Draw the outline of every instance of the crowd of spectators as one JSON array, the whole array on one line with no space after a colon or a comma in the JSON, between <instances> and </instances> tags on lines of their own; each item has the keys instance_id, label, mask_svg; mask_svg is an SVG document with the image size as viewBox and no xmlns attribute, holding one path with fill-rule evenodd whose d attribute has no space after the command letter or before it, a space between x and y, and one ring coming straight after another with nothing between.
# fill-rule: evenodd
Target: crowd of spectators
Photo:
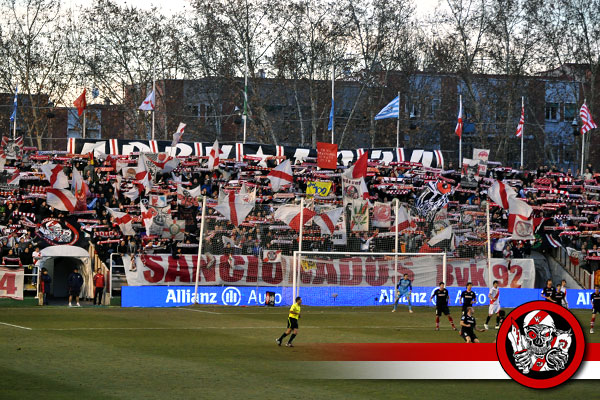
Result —
<instances>
[{"instance_id":1,"label":"crowd of spectators","mask_svg":"<svg viewBox=\"0 0 600 400\"><path fill-rule=\"evenodd\" d=\"M45 153L31 151L21 159L7 160L0 177L0 257L4 265L21 265L33 271L43 248L51 244L40 232L42 222L53 219L76 226L81 246L92 244L102 260L107 264L111 253L131 255L169 253L175 257L198 252L201 205L200 198L183 200L176 194L179 185L189 189L200 187L201 195L207 198L206 222L203 245L205 253L253 255L262 258L266 250L278 250L287 255L297 248L298 233L274 217L275 210L283 204L296 202L305 195L308 181L332 182L329 194L310 199L309 206L341 207L342 201L341 176L347 165L326 173L318 169L315 159L296 160L293 166L294 183L276 193L272 192L265 175L283 159L274 157L261 160L222 160L218 168L209 171L206 157L181 158L174 171L150 173L150 191L137 196L130 195L139 181L126 173L127 166L137 164L137 156L69 155L63 152ZM456 238L452 246L444 248L454 257L477 257L486 255L485 203L488 199L486 192L495 179L504 180L533 208L533 218L537 221L536 240L511 241L507 229L507 211L492 204L490 210L494 256L509 258L527 257L533 249L546 250L558 245L576 252L584 268L592 270L600 258L600 198L600 177L589 164L583 174L545 166L523 171L502 167L491 161L473 185L463 186L461 171L448 162L444 169L427 168L415 163L392 163L388 165L370 160L366 182L370 202L390 203L397 198L415 216L413 229L401 233L401 251L412 252L421 251L431 237L435 223L415 214L415 201L428 183L440 180L452 186L446 216L455 228ZM377 228L371 222L367 232L353 232L347 222L345 243L321 233L318 227L309 223L304 230L303 249L346 252L394 251L394 236L389 228ZM48 206L45 190L51 184L41 168L49 163L63 166L62 172L72 180L74 167L80 172L89 189L83 200L83 206L70 213ZM219 202L219 194L239 190L242 184L256 189L256 205L240 226L234 226L213 208ZM154 210L155 217L181 222L182 232L153 235L148 233L140 205ZM115 218L107 208L132 215L135 234L124 235ZM157 204L151 196L157 196L164 204Z\"/></svg>"}]
</instances>

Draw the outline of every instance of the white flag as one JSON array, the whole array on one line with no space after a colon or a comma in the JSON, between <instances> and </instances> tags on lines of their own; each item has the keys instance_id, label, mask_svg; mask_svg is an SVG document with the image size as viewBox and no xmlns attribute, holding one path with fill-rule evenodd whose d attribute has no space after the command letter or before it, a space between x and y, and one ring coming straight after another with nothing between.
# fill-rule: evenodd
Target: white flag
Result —
<instances>
[{"instance_id":1,"label":"white flag","mask_svg":"<svg viewBox=\"0 0 600 400\"><path fill-rule=\"evenodd\" d=\"M184 132L184 130L186 126L186 124L181 122L178 127L176 132L173 135L173 139L171 144L171 148L172 147L176 146L179 142Z\"/></svg>"},{"instance_id":2,"label":"white flag","mask_svg":"<svg viewBox=\"0 0 600 400\"><path fill-rule=\"evenodd\" d=\"M50 187L57 189L64 189L69 187L69 183L68 178L64 172L62 165L50 164L41 165L41 171L45 174L46 178L50 183Z\"/></svg>"},{"instance_id":3,"label":"white flag","mask_svg":"<svg viewBox=\"0 0 600 400\"><path fill-rule=\"evenodd\" d=\"M77 202L76 198L70 190L63 189L47 188L46 191L46 201L48 205L54 208L62 211L73 212L75 209Z\"/></svg>"},{"instance_id":4,"label":"white flag","mask_svg":"<svg viewBox=\"0 0 600 400\"><path fill-rule=\"evenodd\" d=\"M329 211L325 213L319 214L313 217L313 222L317 224L320 228L322 234L327 234L331 235L335 230L337 224L344 209L345 208L341 207Z\"/></svg>"},{"instance_id":5,"label":"white flag","mask_svg":"<svg viewBox=\"0 0 600 400\"><path fill-rule=\"evenodd\" d=\"M155 95L154 91L150 91L152 92L150 93L139 107L139 110L146 111L153 111L155 107Z\"/></svg>"}]
</instances>

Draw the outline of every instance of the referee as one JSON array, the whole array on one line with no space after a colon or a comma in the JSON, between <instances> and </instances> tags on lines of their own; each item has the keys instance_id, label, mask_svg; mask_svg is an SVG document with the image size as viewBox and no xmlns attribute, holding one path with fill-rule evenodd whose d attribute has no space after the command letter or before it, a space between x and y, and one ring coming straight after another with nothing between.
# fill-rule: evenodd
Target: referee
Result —
<instances>
[{"instance_id":1,"label":"referee","mask_svg":"<svg viewBox=\"0 0 600 400\"><path fill-rule=\"evenodd\" d=\"M286 347L293 347L292 342L296 336L298 332L298 318L300 318L301 306L302 301L300 297L296 297L295 302L290 308L288 317L287 328L281 336L281 337L275 340L280 347L283 339L293 331L291 336L286 345Z\"/></svg>"}]
</instances>

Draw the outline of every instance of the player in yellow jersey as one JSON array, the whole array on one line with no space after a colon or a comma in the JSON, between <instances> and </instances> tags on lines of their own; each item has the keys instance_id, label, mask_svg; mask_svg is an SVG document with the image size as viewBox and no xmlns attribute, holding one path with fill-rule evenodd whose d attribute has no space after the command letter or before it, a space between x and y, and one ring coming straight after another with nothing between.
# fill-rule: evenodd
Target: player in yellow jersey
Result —
<instances>
[{"instance_id":1,"label":"player in yellow jersey","mask_svg":"<svg viewBox=\"0 0 600 400\"><path fill-rule=\"evenodd\" d=\"M275 340L280 347L283 339L292 332L292 334L285 347L293 347L292 342L296 336L298 332L298 320L300 317L302 300L301 297L296 297L295 302L290 308L288 317L287 328L281 336L281 337Z\"/></svg>"}]
</instances>

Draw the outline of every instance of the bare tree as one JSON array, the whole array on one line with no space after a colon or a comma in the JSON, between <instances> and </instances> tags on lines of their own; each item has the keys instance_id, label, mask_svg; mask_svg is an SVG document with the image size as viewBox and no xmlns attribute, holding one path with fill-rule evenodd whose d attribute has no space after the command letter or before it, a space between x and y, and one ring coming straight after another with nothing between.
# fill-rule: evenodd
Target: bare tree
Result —
<instances>
[{"instance_id":1,"label":"bare tree","mask_svg":"<svg viewBox=\"0 0 600 400\"><path fill-rule=\"evenodd\" d=\"M47 133L47 113L51 101L61 105L72 82L76 66L70 61L81 53L81 47L76 37L72 37L73 20L70 14L61 13L60 2L48 0L30 0L26 1L4 0L0 2L0 12L2 23L0 42L0 84L5 90L12 91L18 83L21 103L17 120L20 131L31 144L43 149L43 140Z\"/></svg>"}]
</instances>

